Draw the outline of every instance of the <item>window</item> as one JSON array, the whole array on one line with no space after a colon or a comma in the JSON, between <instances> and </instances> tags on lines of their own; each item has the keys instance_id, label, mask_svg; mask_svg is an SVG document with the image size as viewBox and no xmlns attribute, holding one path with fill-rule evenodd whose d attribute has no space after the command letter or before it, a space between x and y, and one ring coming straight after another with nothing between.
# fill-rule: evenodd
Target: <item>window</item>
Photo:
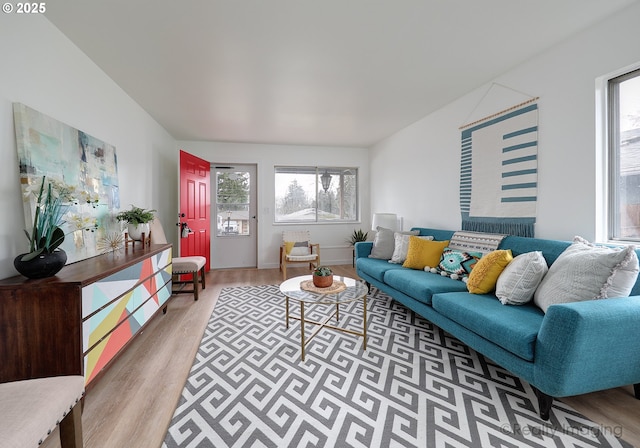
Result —
<instances>
[{"instance_id":1,"label":"window","mask_svg":"<svg viewBox=\"0 0 640 448\"><path fill-rule=\"evenodd\" d=\"M275 167L275 222L321 222L358 221L358 181L356 168L318 167Z\"/></svg>"},{"instance_id":2,"label":"window","mask_svg":"<svg viewBox=\"0 0 640 448\"><path fill-rule=\"evenodd\" d=\"M216 195L217 237L223 237L241 235L245 236L250 235L251 231L250 227L251 223L250 216L250 186L251 178L250 173L244 170L237 170L231 167L216 167Z\"/></svg>"},{"instance_id":3,"label":"window","mask_svg":"<svg viewBox=\"0 0 640 448\"><path fill-rule=\"evenodd\" d=\"M640 69L609 80L608 85L609 191L609 237L612 239L640 241Z\"/></svg>"}]
</instances>

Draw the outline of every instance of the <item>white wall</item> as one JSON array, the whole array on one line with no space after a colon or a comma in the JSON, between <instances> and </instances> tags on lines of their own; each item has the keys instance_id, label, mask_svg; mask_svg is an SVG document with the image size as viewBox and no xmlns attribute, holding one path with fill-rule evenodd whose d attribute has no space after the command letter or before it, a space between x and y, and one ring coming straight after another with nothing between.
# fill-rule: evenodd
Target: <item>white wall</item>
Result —
<instances>
[{"instance_id":1,"label":"white wall","mask_svg":"<svg viewBox=\"0 0 640 448\"><path fill-rule=\"evenodd\" d=\"M282 231L292 229L310 229L314 242L321 244L321 260L323 264L350 264L352 260L352 252L346 241L355 229L369 230L370 224L370 216L368 187L369 183L368 150L364 148L251 144L216 142L178 141L179 148L185 151L216 164L257 164L258 190L258 235L257 260L258 268L277 268L279 264L279 250L282 240ZM300 225L282 224L275 224L273 215L275 202L274 170L277 165L290 166L319 166L326 165L358 168L360 187L361 223L338 224L318 223ZM214 258L220 255L213 253Z\"/></svg>"},{"instance_id":2,"label":"white wall","mask_svg":"<svg viewBox=\"0 0 640 448\"><path fill-rule=\"evenodd\" d=\"M571 239L576 234L592 240L603 235L596 235L597 223L603 217L597 215L596 190L597 159L596 120L595 82L597 78L640 61L640 28L637 24L640 14L640 4L636 4L579 34L494 80L501 85L532 96L539 96L538 201L536 236L543 238ZM486 85L448 105L379 143L371 149L371 185L372 211L381 210L396 212L405 217L405 227L418 226L458 229L461 223L458 198L460 139L459 126L469 121L469 115L479 104L487 108L486 100L480 101L491 85ZM503 105L497 103L492 112L500 110Z\"/></svg>"},{"instance_id":3,"label":"white wall","mask_svg":"<svg viewBox=\"0 0 640 448\"><path fill-rule=\"evenodd\" d=\"M159 210L159 215L165 225L174 222L177 209L177 154L174 139L43 16L31 15L1 14L0 20L0 154L3 160L0 169L0 208L3 212L0 222L0 279L17 274L13 267L13 258L28 248L22 229L25 225L22 210L12 106L12 102L20 102L41 112L115 146L117 151L121 203L123 208L128 208L130 204Z\"/></svg>"}]
</instances>

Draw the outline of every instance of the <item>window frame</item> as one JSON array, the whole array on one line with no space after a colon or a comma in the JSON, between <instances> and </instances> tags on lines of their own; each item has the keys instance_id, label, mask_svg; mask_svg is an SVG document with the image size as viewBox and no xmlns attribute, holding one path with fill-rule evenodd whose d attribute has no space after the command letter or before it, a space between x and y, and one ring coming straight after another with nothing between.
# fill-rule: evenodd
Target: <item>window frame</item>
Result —
<instances>
[{"instance_id":1,"label":"window frame","mask_svg":"<svg viewBox=\"0 0 640 448\"><path fill-rule=\"evenodd\" d=\"M308 166L298 165L294 166L280 165L274 166L274 206L273 223L277 225L296 224L335 224L356 223L360 222L360 189L359 168L354 166L326 166L322 165L314 166ZM315 177L315 186L314 197L310 200L315 203L314 210L314 219L290 219L284 220L278 218L278 195L276 191L276 179L279 174L313 174ZM322 190L321 183L321 176L325 171L329 172L333 176L340 175L339 185L343 185L345 173L350 172L355 176L355 217L351 219L344 218L332 219L322 219L319 215L319 210L318 203L321 201L319 195ZM344 205L345 198L343 190L337 199ZM344 206L340 206L340 212L344 214Z\"/></svg>"},{"instance_id":2,"label":"window frame","mask_svg":"<svg viewBox=\"0 0 640 448\"><path fill-rule=\"evenodd\" d=\"M631 79L640 78L640 65L626 70L613 76L607 77L605 89L606 94L605 107L605 118L607 162L607 209L607 231L606 240L620 242L640 242L640 234L636 237L623 236L620 207L621 186L622 176L620 172L620 143L621 137L620 133L619 98L619 88L621 83Z\"/></svg>"}]
</instances>

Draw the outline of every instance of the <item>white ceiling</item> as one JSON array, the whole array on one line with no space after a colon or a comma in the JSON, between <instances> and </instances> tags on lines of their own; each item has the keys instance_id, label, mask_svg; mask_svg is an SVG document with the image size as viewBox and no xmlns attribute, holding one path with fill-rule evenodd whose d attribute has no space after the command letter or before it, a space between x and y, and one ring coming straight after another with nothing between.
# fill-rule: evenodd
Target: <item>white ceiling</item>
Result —
<instances>
[{"instance_id":1,"label":"white ceiling","mask_svg":"<svg viewBox=\"0 0 640 448\"><path fill-rule=\"evenodd\" d=\"M47 18L177 139L352 146L369 146L498 76L503 72L637 0L226 0L190 1L166 0L66 0L47 3Z\"/></svg>"}]
</instances>

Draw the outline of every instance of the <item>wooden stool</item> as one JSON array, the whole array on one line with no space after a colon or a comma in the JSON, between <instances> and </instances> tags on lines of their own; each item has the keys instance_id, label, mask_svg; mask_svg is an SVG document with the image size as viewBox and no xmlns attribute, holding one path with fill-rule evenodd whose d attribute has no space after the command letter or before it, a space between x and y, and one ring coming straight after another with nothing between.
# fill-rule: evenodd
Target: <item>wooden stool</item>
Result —
<instances>
[{"instance_id":1,"label":"wooden stool","mask_svg":"<svg viewBox=\"0 0 640 448\"><path fill-rule=\"evenodd\" d=\"M83 446L82 431L82 405L79 404L84 393L84 377L75 375L43 378L0 383L0 445L10 447L38 447L59 424L60 429L61 448L79 448Z\"/></svg>"}]
</instances>

